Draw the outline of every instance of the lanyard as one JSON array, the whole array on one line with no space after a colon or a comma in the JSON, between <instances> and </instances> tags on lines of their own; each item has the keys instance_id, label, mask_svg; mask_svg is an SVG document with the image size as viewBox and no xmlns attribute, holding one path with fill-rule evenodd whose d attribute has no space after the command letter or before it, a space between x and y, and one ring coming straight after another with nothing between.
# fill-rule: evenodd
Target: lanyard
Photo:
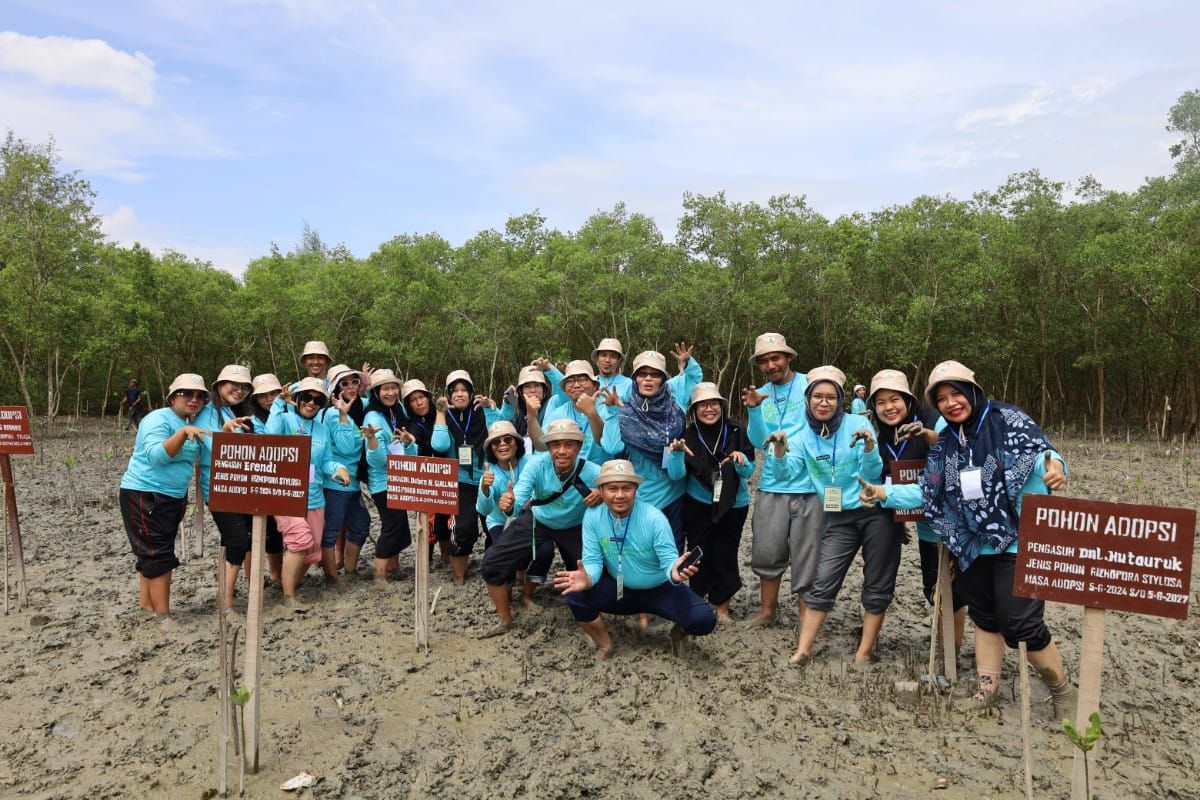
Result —
<instances>
[{"instance_id":1,"label":"lanyard","mask_svg":"<svg viewBox=\"0 0 1200 800\"><path fill-rule=\"evenodd\" d=\"M969 466L973 467L973 448L968 448L965 434L960 424L958 439L962 448L966 449L968 454ZM991 407L991 402L989 400L978 422L974 433L972 437L973 440L977 438L983 423L990 411Z\"/></svg>"},{"instance_id":2,"label":"lanyard","mask_svg":"<svg viewBox=\"0 0 1200 800\"><path fill-rule=\"evenodd\" d=\"M831 469L831 477L835 477L836 467L836 454L838 438L841 428L840 428L832 434L831 441L830 465ZM818 435L818 441L821 439Z\"/></svg>"},{"instance_id":3,"label":"lanyard","mask_svg":"<svg viewBox=\"0 0 1200 800\"><path fill-rule=\"evenodd\" d=\"M905 440L901 445L898 451L889 444L884 443L891 454L893 460L901 460L901 457L911 440Z\"/></svg>"},{"instance_id":4,"label":"lanyard","mask_svg":"<svg viewBox=\"0 0 1200 800\"><path fill-rule=\"evenodd\" d=\"M467 441L467 433L470 428L471 421L473 416L474 407L470 405L466 420L465 427L458 422L457 415L454 410L450 410L448 414L449 418L463 435L464 444L470 444Z\"/></svg>"},{"instance_id":5,"label":"lanyard","mask_svg":"<svg viewBox=\"0 0 1200 800\"><path fill-rule=\"evenodd\" d=\"M780 400L776 393L776 386L772 383L772 399L777 409L778 423L778 429L783 429L784 416L789 405L791 396L795 386L795 376L794 374L792 380L789 384L788 392L784 398L781 407Z\"/></svg>"},{"instance_id":6,"label":"lanyard","mask_svg":"<svg viewBox=\"0 0 1200 800\"><path fill-rule=\"evenodd\" d=\"M728 430L727 424L723 423L721 439L719 446L715 445L711 449L707 444L698 426L697 425L696 432L697 436L702 445L717 464L720 465L720 460L716 454L719 452L724 453Z\"/></svg>"},{"instance_id":7,"label":"lanyard","mask_svg":"<svg viewBox=\"0 0 1200 800\"><path fill-rule=\"evenodd\" d=\"M632 508L629 514L624 521L624 528L619 537L616 534L621 521L614 517L612 519L613 534L610 540L618 546L617 565L618 576L623 573L623 552L627 539L629 526L632 515Z\"/></svg>"}]
</instances>

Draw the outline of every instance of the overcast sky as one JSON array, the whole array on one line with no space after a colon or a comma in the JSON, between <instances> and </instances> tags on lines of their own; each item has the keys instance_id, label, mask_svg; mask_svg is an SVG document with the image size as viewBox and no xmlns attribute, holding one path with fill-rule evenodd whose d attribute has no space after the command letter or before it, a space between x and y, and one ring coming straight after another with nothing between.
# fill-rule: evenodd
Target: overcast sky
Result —
<instances>
[{"instance_id":1,"label":"overcast sky","mask_svg":"<svg viewBox=\"0 0 1200 800\"><path fill-rule=\"evenodd\" d=\"M686 191L759 202L780 193L803 194L825 216L877 209L927 193L967 197L1029 167L1068 182L1090 173L1110 188L1130 189L1171 169L1166 112L1184 90L1200 88L1200 2L823 3L572 2L431 3L348 0L163 0L159 2L7 1L0 31L0 126L31 142L55 138L64 162L93 182L109 237L158 249L170 247L238 273L274 241L289 249L306 223L362 257L397 234L438 232L456 244L485 228L502 229L507 217L539 209L557 229L574 230L591 214L623 200L631 211L649 214L672 237Z\"/></svg>"}]
</instances>

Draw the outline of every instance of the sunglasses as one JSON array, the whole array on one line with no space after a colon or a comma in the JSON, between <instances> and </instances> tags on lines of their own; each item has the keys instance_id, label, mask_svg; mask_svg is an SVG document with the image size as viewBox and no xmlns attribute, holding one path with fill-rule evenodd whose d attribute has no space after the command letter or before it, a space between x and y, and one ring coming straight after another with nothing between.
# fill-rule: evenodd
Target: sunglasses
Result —
<instances>
[{"instance_id":1,"label":"sunglasses","mask_svg":"<svg viewBox=\"0 0 1200 800\"><path fill-rule=\"evenodd\" d=\"M496 438L493 442L493 444L505 444L514 445L517 443L517 439L510 435L505 435Z\"/></svg>"},{"instance_id":2,"label":"sunglasses","mask_svg":"<svg viewBox=\"0 0 1200 800\"><path fill-rule=\"evenodd\" d=\"M353 378L348 378L339 380L338 384L339 388L343 388L360 385L361 382L359 378L355 377Z\"/></svg>"},{"instance_id":3,"label":"sunglasses","mask_svg":"<svg viewBox=\"0 0 1200 800\"><path fill-rule=\"evenodd\" d=\"M208 393L202 390L194 390L184 389L175 391L176 396L182 397L188 400L202 400L206 398Z\"/></svg>"},{"instance_id":4,"label":"sunglasses","mask_svg":"<svg viewBox=\"0 0 1200 800\"><path fill-rule=\"evenodd\" d=\"M326 399L323 395L311 393L305 393L297 396L297 402L300 403L315 404L319 406L325 405Z\"/></svg>"}]
</instances>

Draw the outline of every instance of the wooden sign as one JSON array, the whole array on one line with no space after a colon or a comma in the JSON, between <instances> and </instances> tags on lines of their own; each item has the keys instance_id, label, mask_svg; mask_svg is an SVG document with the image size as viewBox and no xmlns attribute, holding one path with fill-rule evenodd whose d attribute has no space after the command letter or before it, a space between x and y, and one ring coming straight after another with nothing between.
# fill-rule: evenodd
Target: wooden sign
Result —
<instances>
[{"instance_id":1,"label":"wooden sign","mask_svg":"<svg viewBox=\"0 0 1200 800\"><path fill-rule=\"evenodd\" d=\"M30 429L28 409L24 406L0 406L0 454L33 454L34 450Z\"/></svg>"},{"instance_id":2,"label":"wooden sign","mask_svg":"<svg viewBox=\"0 0 1200 800\"><path fill-rule=\"evenodd\" d=\"M388 455L386 498L388 508L410 510L432 514L444 514L453 515L458 513L458 463L453 459L398 455Z\"/></svg>"},{"instance_id":3,"label":"wooden sign","mask_svg":"<svg viewBox=\"0 0 1200 800\"><path fill-rule=\"evenodd\" d=\"M1020 596L1103 609L1185 619L1188 613L1196 512L1190 509L1099 502L1058 496L1028 494L1023 498L1018 556L1013 592Z\"/></svg>"},{"instance_id":4,"label":"wooden sign","mask_svg":"<svg viewBox=\"0 0 1200 800\"><path fill-rule=\"evenodd\" d=\"M895 485L918 483L926 463L924 459L915 460L893 460L889 466L891 483ZM893 509L893 517L895 522L908 522L923 521L927 518L922 507L913 509Z\"/></svg>"},{"instance_id":5,"label":"wooden sign","mask_svg":"<svg viewBox=\"0 0 1200 800\"><path fill-rule=\"evenodd\" d=\"M211 510L266 515L304 517L307 513L309 482L315 479L310 466L311 439L306 436L215 433L213 437L209 506Z\"/></svg>"}]
</instances>

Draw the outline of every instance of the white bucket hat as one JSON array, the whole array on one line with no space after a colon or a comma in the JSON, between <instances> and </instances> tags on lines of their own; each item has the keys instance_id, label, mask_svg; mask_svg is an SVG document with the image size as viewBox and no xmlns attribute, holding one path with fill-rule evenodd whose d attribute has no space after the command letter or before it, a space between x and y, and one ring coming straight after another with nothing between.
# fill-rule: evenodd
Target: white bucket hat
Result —
<instances>
[{"instance_id":1,"label":"white bucket hat","mask_svg":"<svg viewBox=\"0 0 1200 800\"><path fill-rule=\"evenodd\" d=\"M953 360L947 360L936 365L931 372L925 391L926 400L930 405L934 404L933 394L937 384L949 381L957 381L971 384L983 392L983 388L975 381L975 373L960 362Z\"/></svg>"},{"instance_id":2,"label":"white bucket hat","mask_svg":"<svg viewBox=\"0 0 1200 800\"><path fill-rule=\"evenodd\" d=\"M806 395L816 383L824 381L834 383L838 390L839 394L843 393L846 379L845 373L834 365L824 365L811 369L807 374L807 380Z\"/></svg>"},{"instance_id":3,"label":"white bucket hat","mask_svg":"<svg viewBox=\"0 0 1200 800\"><path fill-rule=\"evenodd\" d=\"M213 390L220 383L227 382L249 386L253 387L253 380L250 371L247 367L236 364L230 364L223 368L216 379L213 383Z\"/></svg>"},{"instance_id":4,"label":"white bucket hat","mask_svg":"<svg viewBox=\"0 0 1200 800\"><path fill-rule=\"evenodd\" d=\"M323 341L315 340L307 341L300 357L301 362L306 357L310 355L318 355L323 356L332 362L332 357L326 345Z\"/></svg>"},{"instance_id":5,"label":"white bucket hat","mask_svg":"<svg viewBox=\"0 0 1200 800\"><path fill-rule=\"evenodd\" d=\"M584 435L579 425L574 420L566 419L556 419L547 426L542 440L547 443L562 440L578 442L582 444L584 440Z\"/></svg>"},{"instance_id":6,"label":"white bucket hat","mask_svg":"<svg viewBox=\"0 0 1200 800\"><path fill-rule=\"evenodd\" d=\"M633 362L632 374L636 375L641 368L648 368L656 370L662 373L665 378L670 378L666 368L666 359L662 354L656 351L644 351L636 356Z\"/></svg>"},{"instance_id":7,"label":"white bucket hat","mask_svg":"<svg viewBox=\"0 0 1200 800\"><path fill-rule=\"evenodd\" d=\"M318 378L306 377L301 380L295 385L295 389L292 393L293 398L297 398L302 394L308 392L315 392L320 394L327 399L330 397L330 391L325 381Z\"/></svg>"},{"instance_id":8,"label":"white bucket hat","mask_svg":"<svg viewBox=\"0 0 1200 800\"><path fill-rule=\"evenodd\" d=\"M560 386L564 386L568 378L580 376L585 376L594 384L599 385L592 366L587 360L575 360L568 363L561 379Z\"/></svg>"},{"instance_id":9,"label":"white bucket hat","mask_svg":"<svg viewBox=\"0 0 1200 800\"><path fill-rule=\"evenodd\" d=\"M591 354L591 360L595 361L600 351L607 351L616 352L620 357L620 363L623 364L625 359L625 354L621 342L616 338L602 338Z\"/></svg>"},{"instance_id":10,"label":"white bucket hat","mask_svg":"<svg viewBox=\"0 0 1200 800\"><path fill-rule=\"evenodd\" d=\"M360 384L360 389L365 391L365 387L369 387L371 382L371 376L364 372L352 368L344 364L339 364L330 368L327 374L331 392L338 388L338 382L343 379L349 377L358 377Z\"/></svg>"},{"instance_id":11,"label":"white bucket hat","mask_svg":"<svg viewBox=\"0 0 1200 800\"><path fill-rule=\"evenodd\" d=\"M756 338L754 350L749 360L753 365L759 357L772 353L783 353L793 356L797 355L796 351L788 345L786 339L782 334L774 332L768 332L760 335Z\"/></svg>"},{"instance_id":12,"label":"white bucket hat","mask_svg":"<svg viewBox=\"0 0 1200 800\"><path fill-rule=\"evenodd\" d=\"M493 441L504 436L511 436L519 442L524 438L519 434L514 426L511 422L505 420L501 420L492 424L488 429L488 435L484 442L484 451L488 450Z\"/></svg>"},{"instance_id":13,"label":"white bucket hat","mask_svg":"<svg viewBox=\"0 0 1200 800\"><path fill-rule=\"evenodd\" d=\"M251 395L265 394L277 391L282 391L282 385L276 376L271 373L266 373L254 377L252 381L252 390Z\"/></svg>"},{"instance_id":14,"label":"white bucket hat","mask_svg":"<svg viewBox=\"0 0 1200 800\"><path fill-rule=\"evenodd\" d=\"M594 486L598 487L605 484L623 482L638 485L642 484L643 478L637 474L632 463L624 459L616 459L605 462L602 466L599 474L593 482Z\"/></svg>"},{"instance_id":15,"label":"white bucket hat","mask_svg":"<svg viewBox=\"0 0 1200 800\"><path fill-rule=\"evenodd\" d=\"M871 380L870 391L867 399L868 405L873 406L875 394L880 390L890 390L904 395L916 402L917 398L912 392L906 375L902 372L896 370L886 369L876 373Z\"/></svg>"},{"instance_id":16,"label":"white bucket hat","mask_svg":"<svg viewBox=\"0 0 1200 800\"><path fill-rule=\"evenodd\" d=\"M394 384L398 387L402 387L402 382L394 373L391 369L381 368L371 373L370 378L370 390L374 390L384 385L390 384Z\"/></svg>"},{"instance_id":17,"label":"white bucket hat","mask_svg":"<svg viewBox=\"0 0 1200 800\"><path fill-rule=\"evenodd\" d=\"M178 391L183 390L197 390L208 394L209 390L205 384L202 376L192 373L185 373L179 375L173 380L168 389L168 396L172 395Z\"/></svg>"},{"instance_id":18,"label":"white bucket hat","mask_svg":"<svg viewBox=\"0 0 1200 800\"><path fill-rule=\"evenodd\" d=\"M720 393L719 388L715 383L709 382L701 382L695 386L689 398L687 411L690 414L694 405L700 402L708 400L717 400L721 402L722 406L722 414L726 413L728 408L728 400Z\"/></svg>"},{"instance_id":19,"label":"white bucket hat","mask_svg":"<svg viewBox=\"0 0 1200 800\"><path fill-rule=\"evenodd\" d=\"M432 402L433 394L429 391L424 382L418 379L410 379L401 384L401 401L404 402L412 394L416 392L421 392L427 395Z\"/></svg>"},{"instance_id":20,"label":"white bucket hat","mask_svg":"<svg viewBox=\"0 0 1200 800\"><path fill-rule=\"evenodd\" d=\"M550 383L544 372L537 368L532 366L526 366L520 370L518 377L516 386L518 389L522 386L527 384L534 383L540 384L550 389Z\"/></svg>"},{"instance_id":21,"label":"white bucket hat","mask_svg":"<svg viewBox=\"0 0 1200 800\"><path fill-rule=\"evenodd\" d=\"M452 385L459 381L466 382L470 388L470 392L474 395L475 389L474 383L468 371L459 369L452 371L446 376L445 383L445 388L448 393Z\"/></svg>"}]
</instances>

